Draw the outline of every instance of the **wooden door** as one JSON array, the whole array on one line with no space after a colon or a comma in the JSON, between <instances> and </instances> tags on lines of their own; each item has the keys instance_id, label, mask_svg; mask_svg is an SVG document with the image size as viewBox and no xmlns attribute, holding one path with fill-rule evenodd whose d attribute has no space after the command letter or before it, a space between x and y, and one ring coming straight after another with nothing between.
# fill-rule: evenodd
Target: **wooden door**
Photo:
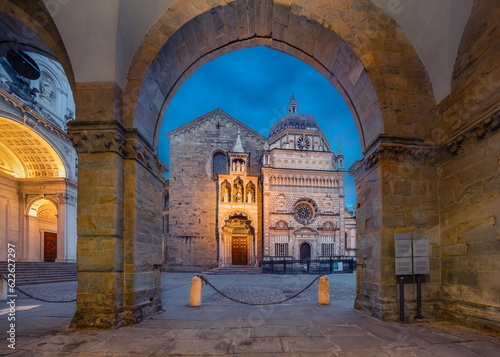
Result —
<instances>
[{"instance_id":1,"label":"wooden door","mask_svg":"<svg viewBox=\"0 0 500 357\"><path fill-rule=\"evenodd\" d=\"M248 253L247 236L232 236L232 265L248 265Z\"/></svg>"},{"instance_id":2,"label":"wooden door","mask_svg":"<svg viewBox=\"0 0 500 357\"><path fill-rule=\"evenodd\" d=\"M57 257L57 235L56 233L44 232L44 262L55 262L55 261Z\"/></svg>"},{"instance_id":3,"label":"wooden door","mask_svg":"<svg viewBox=\"0 0 500 357\"><path fill-rule=\"evenodd\" d=\"M311 246L307 243L302 243L300 246L300 258L301 260L310 259L311 257Z\"/></svg>"}]
</instances>

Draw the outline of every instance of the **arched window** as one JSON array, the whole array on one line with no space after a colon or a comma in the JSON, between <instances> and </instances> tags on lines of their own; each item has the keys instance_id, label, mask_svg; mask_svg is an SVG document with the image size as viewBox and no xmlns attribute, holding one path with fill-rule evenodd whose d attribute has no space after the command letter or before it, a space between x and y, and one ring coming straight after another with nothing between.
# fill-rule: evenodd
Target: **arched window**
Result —
<instances>
[{"instance_id":1,"label":"arched window","mask_svg":"<svg viewBox=\"0 0 500 357\"><path fill-rule=\"evenodd\" d=\"M226 155L222 152L215 152L213 156L213 177L216 178L218 174L227 174L228 166Z\"/></svg>"}]
</instances>

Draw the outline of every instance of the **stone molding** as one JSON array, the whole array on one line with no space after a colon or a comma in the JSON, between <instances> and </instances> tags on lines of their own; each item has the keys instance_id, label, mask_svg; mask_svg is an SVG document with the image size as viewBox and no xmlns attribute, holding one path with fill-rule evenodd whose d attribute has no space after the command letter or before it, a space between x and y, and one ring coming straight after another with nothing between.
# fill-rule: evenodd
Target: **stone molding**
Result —
<instances>
[{"instance_id":1,"label":"stone molding","mask_svg":"<svg viewBox=\"0 0 500 357\"><path fill-rule=\"evenodd\" d=\"M77 197L76 195L72 195L65 193L58 193L56 195L60 203L61 202L67 203L69 204L76 205L77 201Z\"/></svg>"},{"instance_id":2,"label":"stone molding","mask_svg":"<svg viewBox=\"0 0 500 357\"><path fill-rule=\"evenodd\" d=\"M437 150L420 139L412 139L389 136L381 135L372 144L363 154L364 159L355 162L349 170L350 174L355 177L359 175L363 172L367 172L380 165L386 163L390 164L403 163L412 166L417 166L433 164Z\"/></svg>"},{"instance_id":3,"label":"stone molding","mask_svg":"<svg viewBox=\"0 0 500 357\"><path fill-rule=\"evenodd\" d=\"M119 122L115 120L103 122L101 121L89 122L80 122L76 121L68 123L68 130L74 147L79 154L86 153L106 153L113 152L118 154L125 159L133 159L137 161L157 177L163 180L163 175L168 169L159 159L154 153L153 149L136 129L127 129Z\"/></svg>"},{"instance_id":4,"label":"stone molding","mask_svg":"<svg viewBox=\"0 0 500 357\"><path fill-rule=\"evenodd\" d=\"M469 125L463 128L453 135L452 135L451 139L446 142L439 147L439 160L442 162L447 160L454 156L460 155L463 152L469 147L478 142L488 138L494 135L500 131L500 108L496 106L496 108Z\"/></svg>"},{"instance_id":5,"label":"stone molding","mask_svg":"<svg viewBox=\"0 0 500 357\"><path fill-rule=\"evenodd\" d=\"M171 140L180 136L194 129L198 129L202 125L213 122L214 123L219 123L220 121L224 121L229 122L245 131L252 136L249 138L252 140L259 140L265 143L267 139L262 135L253 129L223 111L219 108L216 109L197 118L182 126L171 131L166 133L167 137ZM241 132L242 136L245 133Z\"/></svg>"},{"instance_id":6,"label":"stone molding","mask_svg":"<svg viewBox=\"0 0 500 357\"><path fill-rule=\"evenodd\" d=\"M69 142L71 141L69 135L64 131L56 125L20 100L14 97L6 91L0 87L0 98L11 105L22 113L22 118L24 123L32 128L39 126L54 133L58 136Z\"/></svg>"}]
</instances>

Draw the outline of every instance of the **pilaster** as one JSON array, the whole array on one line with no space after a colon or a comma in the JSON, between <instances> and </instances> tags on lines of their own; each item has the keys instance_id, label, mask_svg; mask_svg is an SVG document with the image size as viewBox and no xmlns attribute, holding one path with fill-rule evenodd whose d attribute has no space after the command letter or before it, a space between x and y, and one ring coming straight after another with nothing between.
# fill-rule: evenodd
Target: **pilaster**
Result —
<instances>
[{"instance_id":1,"label":"pilaster","mask_svg":"<svg viewBox=\"0 0 500 357\"><path fill-rule=\"evenodd\" d=\"M394 320L398 318L398 298L395 268L394 234L402 232L412 233L416 232L429 233L431 248L431 274L425 277L423 292L423 307L425 316L436 316L438 312L440 293L440 275L439 218L437 196L437 181L438 171L434 164L435 158L435 150L423 141L384 136L380 136L363 154L364 160L356 162L348 171L355 179L357 190L357 270L358 292L355 304L356 308L366 310L378 317L387 320ZM405 291L407 314L414 316L415 304L414 287L409 283Z\"/></svg>"},{"instance_id":2,"label":"pilaster","mask_svg":"<svg viewBox=\"0 0 500 357\"><path fill-rule=\"evenodd\" d=\"M166 169L153 153L152 149L135 129L127 130L117 120L103 121L72 121L67 128L78 154L79 164L78 183L77 260L78 280L77 309L71 325L76 328L112 328L135 323L161 309L160 285L162 208L161 203L163 181L162 174Z\"/></svg>"}]
</instances>

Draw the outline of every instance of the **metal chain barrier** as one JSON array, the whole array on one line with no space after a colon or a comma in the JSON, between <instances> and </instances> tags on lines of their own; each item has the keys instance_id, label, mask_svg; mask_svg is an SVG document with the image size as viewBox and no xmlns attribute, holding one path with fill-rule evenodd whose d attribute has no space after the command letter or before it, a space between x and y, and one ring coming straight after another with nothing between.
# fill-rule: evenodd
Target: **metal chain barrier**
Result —
<instances>
[{"instance_id":1,"label":"metal chain barrier","mask_svg":"<svg viewBox=\"0 0 500 357\"><path fill-rule=\"evenodd\" d=\"M309 284L303 289L297 293L290 297L283 300L273 302L263 303L257 303L247 302L233 298L227 295L219 290L208 281L204 276L200 275L195 275L199 278L204 282L211 287L218 293L222 296L232 301L242 304L256 306L261 306L279 304L283 303L292 299L298 296L304 292L314 284L322 275L318 276Z\"/></svg>"},{"instance_id":2,"label":"metal chain barrier","mask_svg":"<svg viewBox=\"0 0 500 357\"><path fill-rule=\"evenodd\" d=\"M30 298L33 299L43 302L52 303L69 303L76 302L76 299L71 300L67 300L53 301L47 300L33 296L16 286L14 288L21 293ZM7 282L8 280L2 273L2 278Z\"/></svg>"}]
</instances>

